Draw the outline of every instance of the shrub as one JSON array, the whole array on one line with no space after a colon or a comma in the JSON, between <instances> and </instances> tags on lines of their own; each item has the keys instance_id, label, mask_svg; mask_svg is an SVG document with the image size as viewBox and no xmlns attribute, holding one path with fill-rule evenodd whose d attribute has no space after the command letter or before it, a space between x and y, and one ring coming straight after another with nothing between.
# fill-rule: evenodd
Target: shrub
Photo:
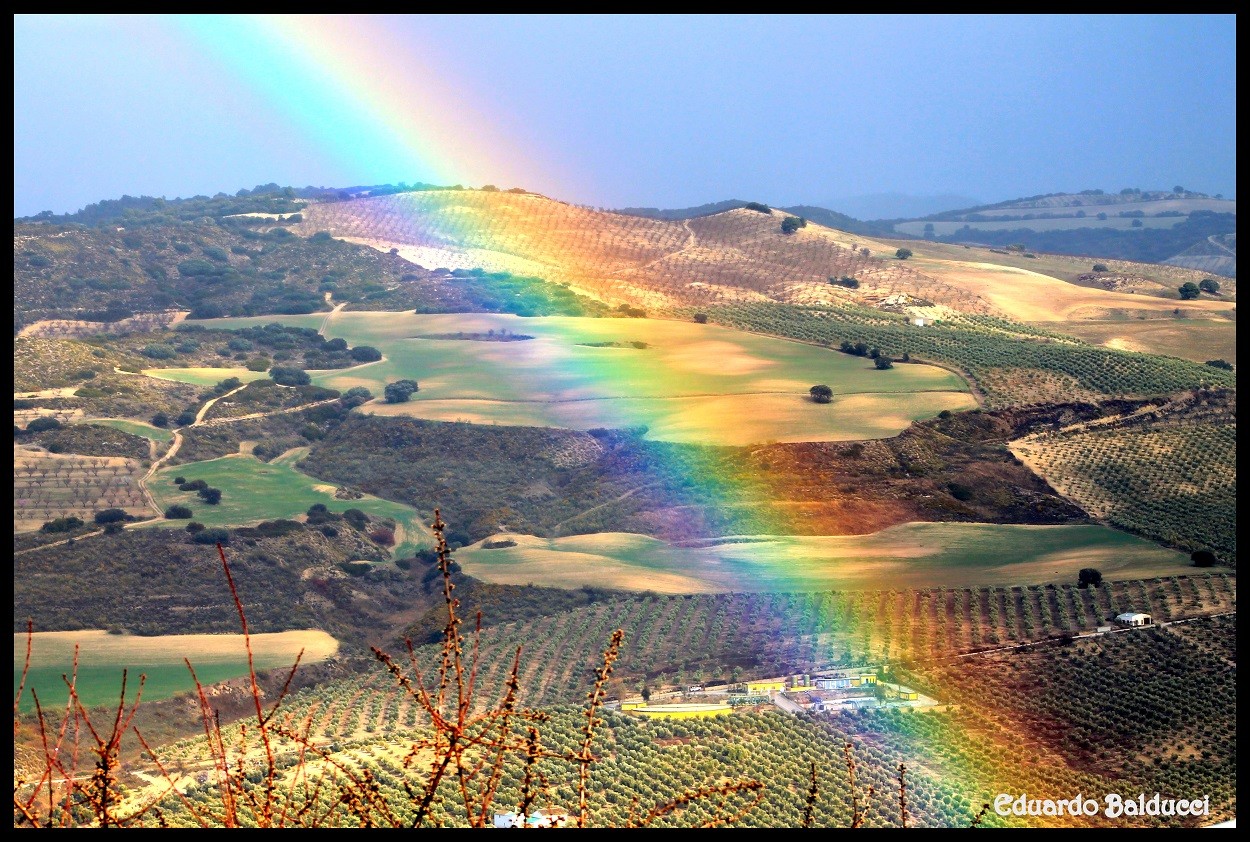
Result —
<instances>
[{"instance_id":1,"label":"shrub","mask_svg":"<svg viewBox=\"0 0 1250 842\"><path fill-rule=\"evenodd\" d=\"M1205 278L1199 282L1198 286L1201 291L1210 294L1218 294L1220 287L1220 282L1210 278Z\"/></svg>"},{"instance_id":2,"label":"shrub","mask_svg":"<svg viewBox=\"0 0 1250 842\"><path fill-rule=\"evenodd\" d=\"M831 402L833 394L832 390L828 385L813 385L809 390L812 400L817 403L826 404Z\"/></svg>"},{"instance_id":3,"label":"shrub","mask_svg":"<svg viewBox=\"0 0 1250 842\"><path fill-rule=\"evenodd\" d=\"M269 369L271 363L269 359L265 357L255 357L247 361L246 366L249 371L258 372L263 372Z\"/></svg>"},{"instance_id":4,"label":"shrub","mask_svg":"<svg viewBox=\"0 0 1250 842\"><path fill-rule=\"evenodd\" d=\"M781 230L783 234L792 234L800 228L806 227L806 221L803 217L786 216L781 223Z\"/></svg>"},{"instance_id":5,"label":"shrub","mask_svg":"<svg viewBox=\"0 0 1250 842\"><path fill-rule=\"evenodd\" d=\"M878 370L885 370L892 369L893 365L891 360L888 356L882 355L878 355L874 361L875 368Z\"/></svg>"},{"instance_id":6,"label":"shrub","mask_svg":"<svg viewBox=\"0 0 1250 842\"><path fill-rule=\"evenodd\" d=\"M40 532L47 533L57 533L66 532L80 527L85 524L80 518L73 516L57 518L44 523L40 528Z\"/></svg>"},{"instance_id":7,"label":"shrub","mask_svg":"<svg viewBox=\"0 0 1250 842\"><path fill-rule=\"evenodd\" d=\"M384 392L384 396L387 403L400 403L408 401L413 393L419 391L419 386L416 381L409 379L403 379L386 385Z\"/></svg>"},{"instance_id":8,"label":"shrub","mask_svg":"<svg viewBox=\"0 0 1250 842\"><path fill-rule=\"evenodd\" d=\"M102 525L112 523L117 523L126 520L129 516L123 509L117 508L108 508L95 513L94 518L95 523Z\"/></svg>"},{"instance_id":9,"label":"shrub","mask_svg":"<svg viewBox=\"0 0 1250 842\"><path fill-rule=\"evenodd\" d=\"M848 276L842 276L841 278L829 277L830 284L839 285L851 289L857 289L860 285L859 281L855 278Z\"/></svg>"},{"instance_id":10,"label":"shrub","mask_svg":"<svg viewBox=\"0 0 1250 842\"><path fill-rule=\"evenodd\" d=\"M1178 288L1178 292L1182 300L1189 300L1198 298L1201 293L1200 287L1192 282L1186 282Z\"/></svg>"},{"instance_id":11,"label":"shrub","mask_svg":"<svg viewBox=\"0 0 1250 842\"><path fill-rule=\"evenodd\" d=\"M184 480L182 483L178 483L180 486L180 490L186 492L195 492L204 489L208 487L207 483L201 479L198 479L188 482Z\"/></svg>"},{"instance_id":12,"label":"shrub","mask_svg":"<svg viewBox=\"0 0 1250 842\"><path fill-rule=\"evenodd\" d=\"M362 511L355 508L345 510L342 514L342 518L355 528L363 531L369 520L368 516Z\"/></svg>"},{"instance_id":13,"label":"shrub","mask_svg":"<svg viewBox=\"0 0 1250 842\"><path fill-rule=\"evenodd\" d=\"M750 202L743 206L746 209L762 213L771 215L771 208L764 204L756 202Z\"/></svg>"},{"instance_id":14,"label":"shrub","mask_svg":"<svg viewBox=\"0 0 1250 842\"><path fill-rule=\"evenodd\" d=\"M345 408L351 409L361 405L367 402L373 398L372 394L366 387L352 387L342 394L341 400Z\"/></svg>"},{"instance_id":15,"label":"shrub","mask_svg":"<svg viewBox=\"0 0 1250 842\"><path fill-rule=\"evenodd\" d=\"M307 372L299 368L282 366L274 366L269 372L270 378L277 384L287 386L297 386L308 385L311 383L311 379Z\"/></svg>"},{"instance_id":16,"label":"shrub","mask_svg":"<svg viewBox=\"0 0 1250 842\"><path fill-rule=\"evenodd\" d=\"M204 544L219 544L228 545L230 540L230 533L225 528L203 528L194 534L193 539L195 543Z\"/></svg>"},{"instance_id":17,"label":"shrub","mask_svg":"<svg viewBox=\"0 0 1250 842\"><path fill-rule=\"evenodd\" d=\"M164 513L165 519L190 519L193 515L192 510L186 506L178 505L171 505Z\"/></svg>"},{"instance_id":18,"label":"shrub","mask_svg":"<svg viewBox=\"0 0 1250 842\"><path fill-rule=\"evenodd\" d=\"M1083 589L1091 586L1096 587L1100 585L1102 581L1102 575L1100 571L1094 568L1081 568L1078 574L1078 587Z\"/></svg>"},{"instance_id":19,"label":"shrub","mask_svg":"<svg viewBox=\"0 0 1250 842\"><path fill-rule=\"evenodd\" d=\"M185 526L185 531L193 535L203 531L206 527L201 523L192 521Z\"/></svg>"},{"instance_id":20,"label":"shrub","mask_svg":"<svg viewBox=\"0 0 1250 842\"><path fill-rule=\"evenodd\" d=\"M374 362L382 359L382 353L376 348L371 346L363 345L352 348L350 352L351 358L359 362Z\"/></svg>"},{"instance_id":21,"label":"shrub","mask_svg":"<svg viewBox=\"0 0 1250 842\"><path fill-rule=\"evenodd\" d=\"M42 416L36 418L29 422L26 428L26 432L31 433L35 433L58 429L62 427L61 422L54 417L48 416Z\"/></svg>"},{"instance_id":22,"label":"shrub","mask_svg":"<svg viewBox=\"0 0 1250 842\"><path fill-rule=\"evenodd\" d=\"M693 315L693 319L696 323L703 324L707 324L708 320L707 314L703 313L697 313Z\"/></svg>"},{"instance_id":23,"label":"shrub","mask_svg":"<svg viewBox=\"0 0 1250 842\"><path fill-rule=\"evenodd\" d=\"M897 259L904 260L909 259L913 254L912 250L905 248L900 248L896 250L895 255Z\"/></svg>"},{"instance_id":24,"label":"shrub","mask_svg":"<svg viewBox=\"0 0 1250 842\"><path fill-rule=\"evenodd\" d=\"M1216 565L1217 561L1216 557L1212 552L1205 550L1200 550L1191 553L1191 559L1195 567L1212 567Z\"/></svg>"},{"instance_id":25,"label":"shrub","mask_svg":"<svg viewBox=\"0 0 1250 842\"><path fill-rule=\"evenodd\" d=\"M150 419L150 423L154 426L161 428L167 427L170 420L167 414L163 412L158 412Z\"/></svg>"},{"instance_id":26,"label":"shrub","mask_svg":"<svg viewBox=\"0 0 1250 842\"><path fill-rule=\"evenodd\" d=\"M213 505L219 504L222 493L220 489L210 487L206 487L198 490L197 494L206 504Z\"/></svg>"},{"instance_id":27,"label":"shrub","mask_svg":"<svg viewBox=\"0 0 1250 842\"><path fill-rule=\"evenodd\" d=\"M174 422L177 427L184 427L194 424L196 420L196 412L192 409L187 409L178 415Z\"/></svg>"},{"instance_id":28,"label":"shrub","mask_svg":"<svg viewBox=\"0 0 1250 842\"><path fill-rule=\"evenodd\" d=\"M1097 273L1103 273L1108 271L1108 267L1104 264L1096 263L1092 265L1092 270Z\"/></svg>"},{"instance_id":29,"label":"shrub","mask_svg":"<svg viewBox=\"0 0 1250 842\"><path fill-rule=\"evenodd\" d=\"M1225 370L1233 370L1233 365L1225 360L1222 359L1206 360L1205 365Z\"/></svg>"},{"instance_id":30,"label":"shrub","mask_svg":"<svg viewBox=\"0 0 1250 842\"><path fill-rule=\"evenodd\" d=\"M149 344L142 349L141 353L148 358L158 360L166 360L177 356L177 350L173 347L167 344L161 344Z\"/></svg>"}]
</instances>

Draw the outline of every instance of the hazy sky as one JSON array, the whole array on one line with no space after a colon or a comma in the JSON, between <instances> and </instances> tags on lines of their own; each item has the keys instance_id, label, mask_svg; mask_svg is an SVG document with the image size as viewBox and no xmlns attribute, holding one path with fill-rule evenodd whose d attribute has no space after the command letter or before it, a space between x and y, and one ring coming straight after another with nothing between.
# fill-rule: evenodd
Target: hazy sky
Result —
<instances>
[{"instance_id":1,"label":"hazy sky","mask_svg":"<svg viewBox=\"0 0 1250 842\"><path fill-rule=\"evenodd\" d=\"M229 192L263 183L330 186L452 178L467 185L517 185L576 202L605 206L686 206L731 197L779 204L821 203L869 193L958 194L990 201L1059 190L1184 187L1231 196L1235 191L1235 17L964 17L400 18L312 22L326 33L376 48L339 50L333 40L301 55L232 36L237 20L20 16L15 19L15 214L72 210L105 197ZM376 105L398 114L430 91L414 133L397 132ZM351 154L387 144L423 147L420 156ZM494 164L461 164L460 150L498 152ZM343 97L373 98L375 111L357 113ZM338 58L321 79L311 63Z\"/></svg>"}]
</instances>

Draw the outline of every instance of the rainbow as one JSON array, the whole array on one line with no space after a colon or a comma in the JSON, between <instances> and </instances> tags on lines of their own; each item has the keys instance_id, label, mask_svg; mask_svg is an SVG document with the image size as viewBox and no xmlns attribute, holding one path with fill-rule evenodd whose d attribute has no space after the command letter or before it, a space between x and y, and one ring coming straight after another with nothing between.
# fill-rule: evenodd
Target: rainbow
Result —
<instances>
[{"instance_id":1,"label":"rainbow","mask_svg":"<svg viewBox=\"0 0 1250 842\"><path fill-rule=\"evenodd\" d=\"M503 184L550 183L551 175L533 172L535 155L524 155L493 127L481 108L452 83L448 70L434 66L415 44L402 41L384 18L345 16L194 16L166 18L175 35L207 54L297 128L303 141L359 174L359 183L393 183L411 179L440 184L497 181ZM699 489L700 498L729 506L741 499L786 500L780 491L796 477L783 468L777 472L742 472L733 476L709 473ZM476 212L454 222L442 217L435 225L443 236L465 248L507 253L499 240L507 233L507 220L487 220ZM575 253L553 252L544 256L565 279L576 279L584 273ZM778 504L759 516L759 529L785 533L791 519ZM959 781L970 793L982 790L987 770L969 768ZM592 372L569 372L578 377L592 376L610 388L615 373L609 364L598 364ZM674 463L654 465L657 478L681 467ZM1011 769L993 770L993 778L1011 780ZM848 621L841 615L823 618L831 627ZM794 591L806 590L804 581L793 576Z\"/></svg>"},{"instance_id":2,"label":"rainbow","mask_svg":"<svg viewBox=\"0 0 1250 842\"><path fill-rule=\"evenodd\" d=\"M512 147L446 72L435 69L416 44L402 41L387 19L373 16L273 15L187 15L167 18L173 34L213 58L228 73L293 123L304 141L359 173L362 182L389 183L413 178L445 184L467 181L482 173L501 177L533 170L520 159L507 156Z\"/></svg>"}]
</instances>

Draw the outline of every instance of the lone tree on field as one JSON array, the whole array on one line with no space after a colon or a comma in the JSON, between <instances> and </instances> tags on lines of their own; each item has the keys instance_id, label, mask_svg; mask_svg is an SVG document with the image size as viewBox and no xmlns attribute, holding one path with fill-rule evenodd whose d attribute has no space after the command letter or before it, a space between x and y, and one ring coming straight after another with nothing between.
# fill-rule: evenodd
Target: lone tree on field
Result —
<instances>
[{"instance_id":1,"label":"lone tree on field","mask_svg":"<svg viewBox=\"0 0 1250 842\"><path fill-rule=\"evenodd\" d=\"M876 357L874 362L876 370L885 370L893 368L892 360L886 355L882 354Z\"/></svg>"},{"instance_id":2,"label":"lone tree on field","mask_svg":"<svg viewBox=\"0 0 1250 842\"><path fill-rule=\"evenodd\" d=\"M386 385L384 392L384 398L387 403L398 403L407 402L413 393L419 392L419 387L416 381L409 379L403 379Z\"/></svg>"},{"instance_id":3,"label":"lone tree on field","mask_svg":"<svg viewBox=\"0 0 1250 842\"><path fill-rule=\"evenodd\" d=\"M1217 561L1216 557L1212 552L1205 550L1200 550L1191 553L1191 559L1196 567L1212 567L1216 565Z\"/></svg>"},{"instance_id":4,"label":"lone tree on field","mask_svg":"<svg viewBox=\"0 0 1250 842\"><path fill-rule=\"evenodd\" d=\"M788 216L783 219L781 226L781 230L783 234L792 234L800 228L806 227L807 221L802 217Z\"/></svg>"},{"instance_id":5,"label":"lone tree on field","mask_svg":"<svg viewBox=\"0 0 1250 842\"><path fill-rule=\"evenodd\" d=\"M693 315L693 320L697 323L701 324L705 324L708 322L708 318L707 314L703 313L697 313Z\"/></svg>"},{"instance_id":6,"label":"lone tree on field","mask_svg":"<svg viewBox=\"0 0 1250 842\"><path fill-rule=\"evenodd\" d=\"M95 523L102 525L121 522L127 519L128 515L123 509L117 508L108 508L95 513L94 518Z\"/></svg>"},{"instance_id":7,"label":"lone tree on field","mask_svg":"<svg viewBox=\"0 0 1250 842\"><path fill-rule=\"evenodd\" d=\"M913 254L911 250L907 248L900 248L896 250L896 257L901 260L905 260L910 258Z\"/></svg>"},{"instance_id":8,"label":"lone tree on field","mask_svg":"<svg viewBox=\"0 0 1250 842\"><path fill-rule=\"evenodd\" d=\"M33 433L59 429L62 425L60 421L56 418L51 416L41 416L30 421L26 428L26 432Z\"/></svg>"},{"instance_id":9,"label":"lone tree on field","mask_svg":"<svg viewBox=\"0 0 1250 842\"><path fill-rule=\"evenodd\" d=\"M1092 265L1092 270L1097 273L1102 273L1108 271L1108 267L1104 264L1101 263L1097 263Z\"/></svg>"},{"instance_id":10,"label":"lone tree on field","mask_svg":"<svg viewBox=\"0 0 1250 842\"><path fill-rule=\"evenodd\" d=\"M1182 300L1189 300L1198 298L1201 293L1200 287L1192 282L1187 282L1178 288L1178 291Z\"/></svg>"},{"instance_id":11,"label":"lone tree on field","mask_svg":"<svg viewBox=\"0 0 1250 842\"><path fill-rule=\"evenodd\" d=\"M1094 568L1083 568L1079 571L1078 578L1078 587L1083 589L1090 587L1098 587L1102 581L1102 575L1100 571Z\"/></svg>"},{"instance_id":12,"label":"lone tree on field","mask_svg":"<svg viewBox=\"0 0 1250 842\"><path fill-rule=\"evenodd\" d=\"M826 404L831 402L833 394L832 390L828 385L813 385L809 390L812 400L817 403Z\"/></svg>"},{"instance_id":13,"label":"lone tree on field","mask_svg":"<svg viewBox=\"0 0 1250 842\"><path fill-rule=\"evenodd\" d=\"M1218 294L1220 289L1220 285L1218 281L1210 278L1205 278L1199 282L1198 286L1201 291L1210 294Z\"/></svg>"}]
</instances>

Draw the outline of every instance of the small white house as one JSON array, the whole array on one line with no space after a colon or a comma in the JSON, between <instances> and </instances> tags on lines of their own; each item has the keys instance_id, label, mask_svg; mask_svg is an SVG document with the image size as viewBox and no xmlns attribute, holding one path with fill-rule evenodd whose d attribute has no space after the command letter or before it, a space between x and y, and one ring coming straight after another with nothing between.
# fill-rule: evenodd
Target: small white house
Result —
<instances>
[{"instance_id":1,"label":"small white house","mask_svg":"<svg viewBox=\"0 0 1250 842\"><path fill-rule=\"evenodd\" d=\"M923 327L925 326L929 326L933 324L933 320L920 317L916 317L911 320L911 323L915 326Z\"/></svg>"},{"instance_id":2,"label":"small white house","mask_svg":"<svg viewBox=\"0 0 1250 842\"><path fill-rule=\"evenodd\" d=\"M1146 626L1154 624L1149 614L1138 612L1126 612L1117 616L1116 620L1123 625L1133 627Z\"/></svg>"}]
</instances>

